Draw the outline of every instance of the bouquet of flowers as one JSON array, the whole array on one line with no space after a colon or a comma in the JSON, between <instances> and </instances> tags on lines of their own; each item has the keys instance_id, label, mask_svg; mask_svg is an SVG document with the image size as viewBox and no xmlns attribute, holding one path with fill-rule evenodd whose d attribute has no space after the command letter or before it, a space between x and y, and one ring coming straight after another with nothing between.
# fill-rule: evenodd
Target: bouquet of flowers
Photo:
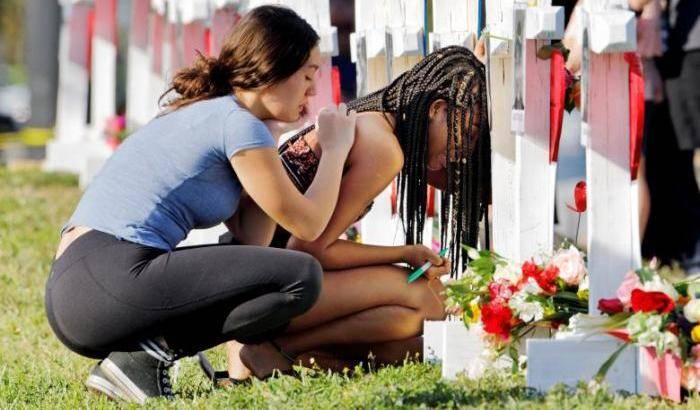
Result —
<instances>
[{"instance_id":1,"label":"bouquet of flowers","mask_svg":"<svg viewBox=\"0 0 700 410\"><path fill-rule=\"evenodd\" d=\"M627 273L616 293L616 298L599 300L598 307L603 316L597 317L578 315L572 318L569 326L572 330L585 334L605 332L627 342L603 364L596 378L602 379L622 350L629 345L636 345L645 349L652 362L649 366L666 366L663 361L677 360L677 378L683 386L690 390L700 391L700 282L697 278L684 280L673 283L660 275L653 263L651 266ZM675 399L680 397L680 385L677 392L671 392L666 387L658 389L662 395ZM658 386L668 386L667 380L656 380ZM670 376L665 370L666 377Z\"/></svg>"},{"instance_id":2,"label":"bouquet of flowers","mask_svg":"<svg viewBox=\"0 0 700 410\"><path fill-rule=\"evenodd\" d=\"M482 324L487 344L499 356L507 352L513 361L514 370L518 363L518 343L520 339L532 333L538 328L556 330L561 324L568 324L569 318L578 313L586 313L588 309L588 278L584 255L572 245L565 244L551 255L541 255L538 262L533 258L520 264L508 260L493 252L466 247L470 261L467 270L461 278L446 284L447 311L459 313L467 327L478 322Z\"/></svg>"}]
</instances>

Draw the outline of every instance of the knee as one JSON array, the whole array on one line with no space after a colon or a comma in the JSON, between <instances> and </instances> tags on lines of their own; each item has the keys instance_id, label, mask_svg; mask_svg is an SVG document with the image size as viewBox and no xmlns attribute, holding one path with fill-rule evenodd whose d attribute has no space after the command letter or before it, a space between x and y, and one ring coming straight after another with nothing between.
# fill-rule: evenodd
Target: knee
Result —
<instances>
[{"instance_id":1,"label":"knee","mask_svg":"<svg viewBox=\"0 0 700 410\"><path fill-rule=\"evenodd\" d=\"M303 313L309 310L313 306L320 296L322 285L323 270L319 262L312 256L304 253L300 253L301 263L299 263L299 268L297 282L299 291L298 292L299 309Z\"/></svg>"},{"instance_id":2,"label":"knee","mask_svg":"<svg viewBox=\"0 0 700 410\"><path fill-rule=\"evenodd\" d=\"M424 318L421 312L403 307L395 306L387 306L383 308L391 320L387 320L386 324L387 328L386 330L392 334L395 339L403 339L415 336L421 334L422 331Z\"/></svg>"},{"instance_id":3,"label":"knee","mask_svg":"<svg viewBox=\"0 0 700 410\"><path fill-rule=\"evenodd\" d=\"M444 300L444 287L441 282L437 280L431 281L421 281L421 286L419 294L419 300L420 311L424 320L444 320L447 315L445 311Z\"/></svg>"}]
</instances>

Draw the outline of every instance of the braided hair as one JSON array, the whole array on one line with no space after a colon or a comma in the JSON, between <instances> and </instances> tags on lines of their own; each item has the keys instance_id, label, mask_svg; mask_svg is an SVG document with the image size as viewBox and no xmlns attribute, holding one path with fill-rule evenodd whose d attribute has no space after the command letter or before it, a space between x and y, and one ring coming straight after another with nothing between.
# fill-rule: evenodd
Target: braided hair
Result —
<instances>
[{"instance_id":1,"label":"braided hair","mask_svg":"<svg viewBox=\"0 0 700 410\"><path fill-rule=\"evenodd\" d=\"M432 102L442 98L447 104L448 143L447 148L447 188L442 192L441 227L440 237L443 247L448 247L452 264L451 271L454 276L465 259L460 244L476 247L479 230L479 222L485 215L490 198L491 177L490 172L490 144L485 75L484 65L465 47L451 46L434 51L386 87L349 103L347 107L358 112L375 111L393 114L396 119L395 132L404 155L404 165L398 176L399 214L403 221L407 244L421 243L427 207L427 169L429 109ZM301 131L302 136L310 131L313 126ZM486 243L488 244L488 223L486 223Z\"/></svg>"}]
</instances>

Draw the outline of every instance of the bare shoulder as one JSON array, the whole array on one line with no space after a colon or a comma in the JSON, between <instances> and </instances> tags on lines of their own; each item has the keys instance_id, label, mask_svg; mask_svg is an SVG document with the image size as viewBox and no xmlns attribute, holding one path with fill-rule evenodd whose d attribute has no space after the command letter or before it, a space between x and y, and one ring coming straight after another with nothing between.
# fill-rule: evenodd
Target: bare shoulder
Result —
<instances>
[{"instance_id":1,"label":"bare shoulder","mask_svg":"<svg viewBox=\"0 0 700 410\"><path fill-rule=\"evenodd\" d=\"M355 142L348 158L351 165L359 163L377 166L389 166L397 172L403 165L404 156L400 145L393 131L385 119L379 113L371 112L358 113L356 128L356 135Z\"/></svg>"}]
</instances>

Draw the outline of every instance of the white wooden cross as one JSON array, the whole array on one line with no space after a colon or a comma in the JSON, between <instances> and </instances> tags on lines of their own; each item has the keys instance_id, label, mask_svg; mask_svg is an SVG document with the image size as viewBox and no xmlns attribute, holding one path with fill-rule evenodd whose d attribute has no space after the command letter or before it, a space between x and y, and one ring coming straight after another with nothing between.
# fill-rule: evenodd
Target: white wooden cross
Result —
<instances>
[{"instance_id":1,"label":"white wooden cross","mask_svg":"<svg viewBox=\"0 0 700 410\"><path fill-rule=\"evenodd\" d=\"M590 278L590 295L589 312L596 315L598 299L613 297L625 273L640 266L636 187L630 172L629 82L628 78L629 66L622 53L634 51L636 47L634 14L628 10L626 1L587 0L582 9L583 79L582 135L586 143L586 160L588 208L588 267ZM544 391L559 382L574 386L579 380L590 381L602 364L621 343L607 336L602 336L583 340L580 335L559 333L556 340L529 340L527 346L528 358L527 381L528 385ZM653 393L640 377L638 349L628 348L617 360L605 378L614 390Z\"/></svg>"},{"instance_id":2,"label":"white wooden cross","mask_svg":"<svg viewBox=\"0 0 700 410\"><path fill-rule=\"evenodd\" d=\"M467 370L468 362L474 362L481 348L480 332L473 330L467 330L461 321L451 320L444 321L425 321L423 335L424 346L423 353L425 362L442 363L442 371L443 377L452 378L458 373ZM432 0L432 23L433 30L429 35L429 44L431 51L447 46L458 45L473 49L480 30L479 10L480 0L463 0L459 1L445 0Z\"/></svg>"},{"instance_id":3,"label":"white wooden cross","mask_svg":"<svg viewBox=\"0 0 700 410\"><path fill-rule=\"evenodd\" d=\"M101 139L107 119L116 114L115 103L116 78L117 38L116 7L116 0L94 0L95 14L95 31L92 37L92 56L91 77L92 81L91 100L91 125L92 131L90 137L94 139Z\"/></svg>"},{"instance_id":4,"label":"white wooden cross","mask_svg":"<svg viewBox=\"0 0 700 410\"><path fill-rule=\"evenodd\" d=\"M57 111L55 131L55 138L48 142L46 149L46 159L42 167L48 171L56 171L71 172L77 174L81 171L84 158L84 147L83 143L87 137L87 115L89 104L88 96L91 38L89 20L93 5L87 1L61 0L63 20L60 31L59 52L59 81L57 97Z\"/></svg>"},{"instance_id":5,"label":"white wooden cross","mask_svg":"<svg viewBox=\"0 0 700 410\"><path fill-rule=\"evenodd\" d=\"M487 74L492 145L493 250L515 262L552 249L554 193L556 167L549 163L549 103L550 61L537 58L537 49L563 36L564 26L563 7L551 7L551 1L540 1L538 5L529 7L524 3L515 3L511 0L486 1L487 51ZM467 330L461 321L448 321L443 324L442 350L434 347L435 342L429 336L435 323L426 323L426 349L442 353L442 371L444 377L451 378L464 371L471 377L481 376L485 368L491 366L483 356L484 348L481 326L476 325ZM507 366L506 361L498 361L496 367ZM471 15L478 14L473 7Z\"/></svg>"},{"instance_id":6,"label":"white wooden cross","mask_svg":"<svg viewBox=\"0 0 700 410\"><path fill-rule=\"evenodd\" d=\"M150 96L149 100L156 104L156 113L160 110L158 106L158 100L166 88L166 79L165 74L166 68L166 55L165 51L166 45L166 27L167 23L166 8L166 4L164 0L151 0L151 11L149 15L149 33L148 50L150 66L150 77L149 86Z\"/></svg>"},{"instance_id":7,"label":"white wooden cross","mask_svg":"<svg viewBox=\"0 0 700 410\"><path fill-rule=\"evenodd\" d=\"M127 65L126 114L127 128L132 130L144 125L157 114L157 103L152 94L149 86L151 79L151 57L149 53L149 39L151 0L132 0L130 28Z\"/></svg>"}]
</instances>

